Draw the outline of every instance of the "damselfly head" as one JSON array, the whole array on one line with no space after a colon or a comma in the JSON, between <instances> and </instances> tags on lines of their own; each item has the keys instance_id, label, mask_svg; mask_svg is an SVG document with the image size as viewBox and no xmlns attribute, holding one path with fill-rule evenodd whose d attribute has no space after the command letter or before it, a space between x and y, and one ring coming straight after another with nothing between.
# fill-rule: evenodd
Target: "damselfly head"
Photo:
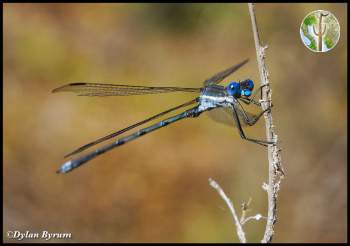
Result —
<instances>
[{"instance_id":1,"label":"damselfly head","mask_svg":"<svg viewBox=\"0 0 350 246\"><path fill-rule=\"evenodd\" d=\"M226 88L227 91L229 95L238 98L242 96L247 97L251 96L254 86L254 84L252 80L248 79L240 82L231 82Z\"/></svg>"}]
</instances>

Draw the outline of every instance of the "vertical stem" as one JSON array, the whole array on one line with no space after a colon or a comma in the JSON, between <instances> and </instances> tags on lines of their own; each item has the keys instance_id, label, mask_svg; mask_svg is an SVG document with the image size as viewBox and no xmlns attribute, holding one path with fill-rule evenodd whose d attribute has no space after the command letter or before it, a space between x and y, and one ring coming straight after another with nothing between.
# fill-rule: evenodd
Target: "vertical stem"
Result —
<instances>
[{"instance_id":1,"label":"vertical stem","mask_svg":"<svg viewBox=\"0 0 350 246\"><path fill-rule=\"evenodd\" d=\"M322 21L323 17L322 13L320 13L319 22L318 37L318 51L322 51L322 35L323 37L322 30Z\"/></svg>"},{"instance_id":2,"label":"vertical stem","mask_svg":"<svg viewBox=\"0 0 350 246\"><path fill-rule=\"evenodd\" d=\"M322 27L323 17L324 17L328 15L328 13L324 13L320 12L319 21L319 23L318 32L316 32L314 24L313 27L313 31L314 33L317 37L317 47L318 51L322 51L323 47L323 35L325 34L326 26L325 27L323 31L322 32Z\"/></svg>"},{"instance_id":3,"label":"vertical stem","mask_svg":"<svg viewBox=\"0 0 350 246\"><path fill-rule=\"evenodd\" d=\"M274 225L277 220L277 198L279 187L280 181L284 174L281 164L280 150L277 146L277 136L274 131L274 127L272 117L272 111L267 111L264 115L265 120L266 132L266 136L269 141L274 140L276 141L276 143L268 146L268 157L269 165L268 178L268 185L266 189L268 196L268 211L267 222L263 239L262 240L263 243L267 243L272 241L272 237L274 233ZM271 97L272 93L269 85L268 72L265 62L265 50L268 46L262 46L261 44L255 16L254 7L253 3L248 3L249 12L251 17L252 26L256 50L258 67L259 68L260 80L261 85L265 85L262 91L262 106L263 110L264 110L272 106Z\"/></svg>"}]
</instances>

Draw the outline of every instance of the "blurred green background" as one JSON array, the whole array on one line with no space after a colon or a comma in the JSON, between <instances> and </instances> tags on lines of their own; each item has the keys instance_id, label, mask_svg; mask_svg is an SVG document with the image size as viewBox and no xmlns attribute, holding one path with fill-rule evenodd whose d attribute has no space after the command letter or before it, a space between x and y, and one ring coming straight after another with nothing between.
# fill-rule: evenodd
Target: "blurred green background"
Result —
<instances>
[{"instance_id":1,"label":"blurred green background","mask_svg":"<svg viewBox=\"0 0 350 246\"><path fill-rule=\"evenodd\" d=\"M238 242L234 225L229 211L220 197L208 184L208 178L212 177L222 186L238 210L242 202L252 198L250 215L267 214L267 195L261 187L267 180L268 166L266 148L241 140L236 129L214 122L207 116L181 121L105 154L69 174L59 175L54 172L64 161L63 156L81 145L193 98L192 94L180 93L126 97L78 97L70 93L51 94L51 90L66 83L79 81L129 84L133 85L198 87L210 76L248 57L251 61L223 83L250 78L260 84L254 44L247 4L4 4L4 189L4 241L13 242L5 234L10 230L37 232L71 232L73 237L67 242ZM286 178L282 182L278 205L278 217L273 242L347 242L347 150L347 4L256 4L256 15L262 41L269 45L266 62L269 70L272 91L274 124L279 138ZM330 10L338 19L341 29L340 40L334 49L326 53L313 53L303 45L299 33L301 22L308 13L318 9ZM244 226L249 242L260 242L265 228L265 220L249 222ZM250 137L265 138L264 119L246 132ZM25 239L25 242L46 241Z\"/></svg>"}]
</instances>

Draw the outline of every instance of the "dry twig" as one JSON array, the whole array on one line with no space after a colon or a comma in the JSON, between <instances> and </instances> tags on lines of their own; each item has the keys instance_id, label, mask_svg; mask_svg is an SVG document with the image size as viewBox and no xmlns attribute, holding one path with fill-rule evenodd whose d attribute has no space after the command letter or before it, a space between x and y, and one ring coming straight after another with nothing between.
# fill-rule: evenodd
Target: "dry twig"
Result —
<instances>
[{"instance_id":1,"label":"dry twig","mask_svg":"<svg viewBox=\"0 0 350 246\"><path fill-rule=\"evenodd\" d=\"M268 184L263 185L268 194L268 213L266 226L264 236L261 242L266 243L271 242L274 231L274 225L277 220L277 198L281 180L284 176L284 173L281 162L280 150L277 146L277 135L275 134L271 110L264 113L267 139L276 141L274 145L269 145L268 150L269 170L268 174L269 174ZM262 88L262 98L261 103L263 110L271 107L271 91L269 84L268 71L265 62L265 51L268 46L262 46L260 40L255 15L253 3L248 3L248 6L251 19L257 57L258 66L260 75L261 85L265 87Z\"/></svg>"},{"instance_id":2,"label":"dry twig","mask_svg":"<svg viewBox=\"0 0 350 246\"><path fill-rule=\"evenodd\" d=\"M209 179L209 184L215 189L216 189L219 194L226 203L229 208L234 220L236 227L238 237L241 243L246 243L246 239L245 234L243 230L242 226L239 220L233 205L231 201L226 195L222 189L216 181L210 178Z\"/></svg>"}]
</instances>

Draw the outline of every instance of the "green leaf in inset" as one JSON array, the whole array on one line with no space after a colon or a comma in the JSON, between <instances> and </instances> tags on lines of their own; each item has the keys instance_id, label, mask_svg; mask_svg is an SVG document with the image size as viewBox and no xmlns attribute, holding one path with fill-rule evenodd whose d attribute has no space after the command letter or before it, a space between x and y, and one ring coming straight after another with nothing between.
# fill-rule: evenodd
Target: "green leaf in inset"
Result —
<instances>
[{"instance_id":1,"label":"green leaf in inset","mask_svg":"<svg viewBox=\"0 0 350 246\"><path fill-rule=\"evenodd\" d=\"M331 38L327 36L325 38L325 43L328 49L331 49L329 48L333 47L334 44Z\"/></svg>"},{"instance_id":2,"label":"green leaf in inset","mask_svg":"<svg viewBox=\"0 0 350 246\"><path fill-rule=\"evenodd\" d=\"M316 50L316 44L314 40L312 40L310 45L309 46L310 49L315 50Z\"/></svg>"},{"instance_id":3,"label":"green leaf in inset","mask_svg":"<svg viewBox=\"0 0 350 246\"><path fill-rule=\"evenodd\" d=\"M307 16L304 20L304 24L308 26L308 25L312 25L317 23L316 17L314 15L311 15Z\"/></svg>"}]
</instances>

